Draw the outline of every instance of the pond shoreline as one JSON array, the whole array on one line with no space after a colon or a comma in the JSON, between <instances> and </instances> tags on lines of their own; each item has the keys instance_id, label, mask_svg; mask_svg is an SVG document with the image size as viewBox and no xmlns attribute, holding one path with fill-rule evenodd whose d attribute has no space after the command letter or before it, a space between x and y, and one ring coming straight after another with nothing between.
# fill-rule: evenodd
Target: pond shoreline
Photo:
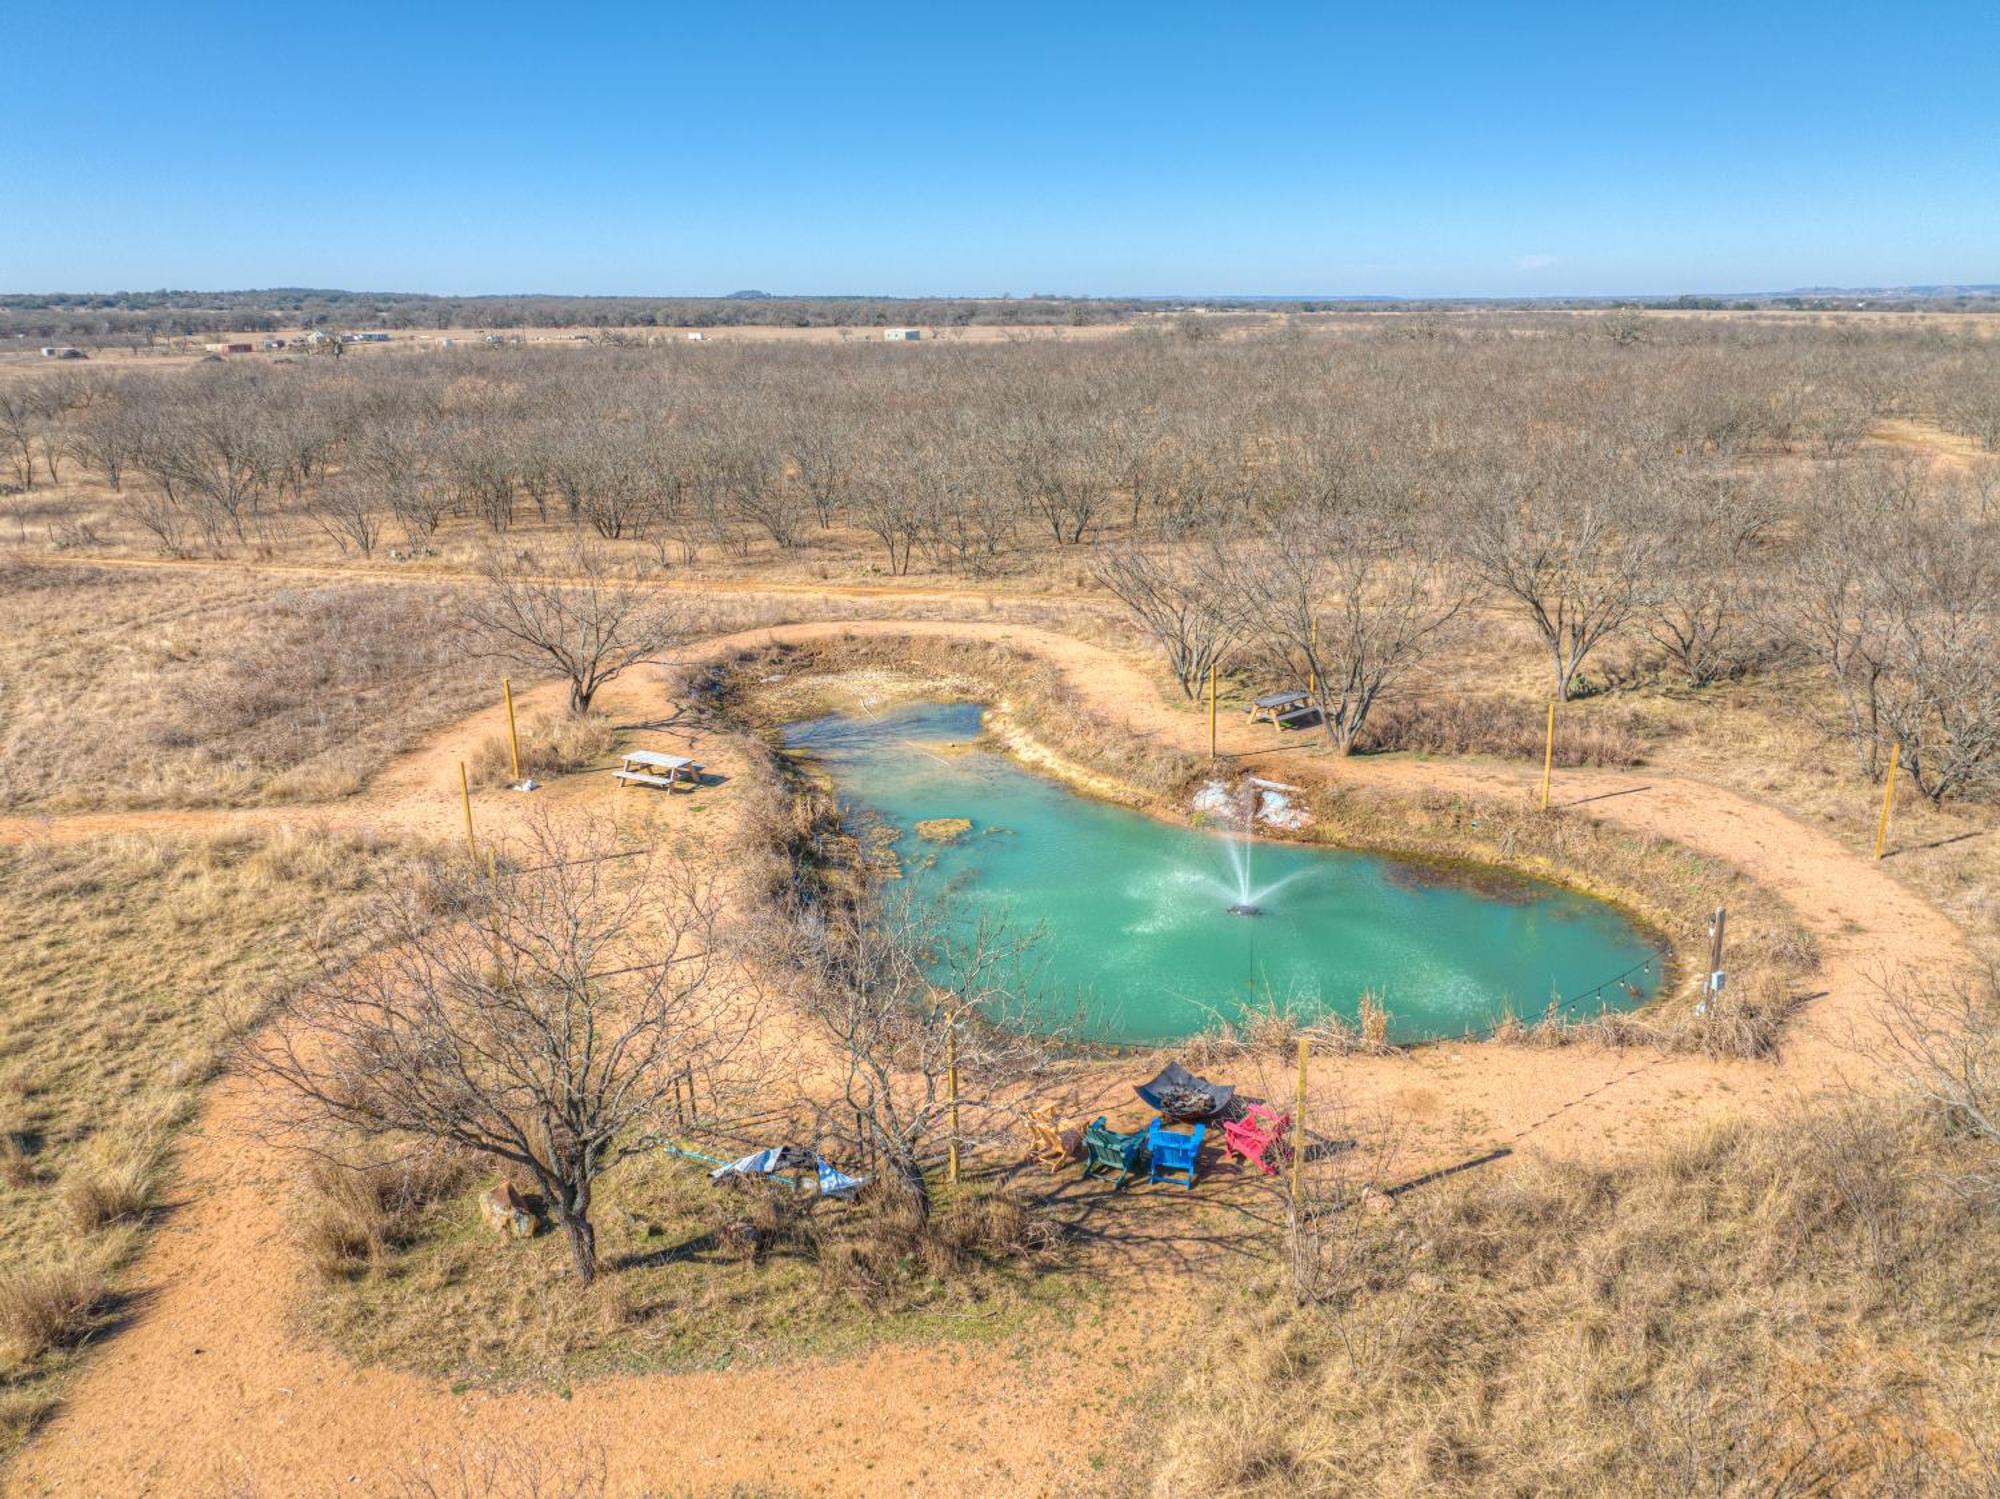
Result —
<instances>
[{"instance_id":1,"label":"pond shoreline","mask_svg":"<svg viewBox=\"0 0 2000 1499\"><path fill-rule=\"evenodd\" d=\"M1446 884L1477 884L1482 877L1525 878L1614 908L1663 957L1661 987L1643 1007L1604 1016L1603 1043L1742 1056L1772 1055L1789 1004L1781 997L1758 1002L1778 1018L1755 1017L1756 1043L1716 1042L1680 1012L1703 922L1712 904L1730 903L1734 986L1746 973L1771 990L1799 988L1818 964L1812 937L1782 900L1729 864L1656 836L1635 837L1580 813L1533 813L1511 801L1461 794L1401 792L1329 782L1301 789L1315 826L1309 834L1259 828L1258 841L1371 854L1436 872ZM772 645L717 664L709 683L726 715L776 745L778 724L824 713L925 699L979 703L986 711L984 739L1022 767L1095 800L1127 808L1170 826L1188 827L1187 795L1209 767L1204 759L1165 746L1153 751L1092 720L1046 663L1001 644L976 647L918 637L884 636ZM1568 1019L1554 1027L1523 1014L1498 1039L1559 1046L1598 1035L1599 1021ZM1232 762L1234 773L1259 774L1262 757L1253 752Z\"/></svg>"},{"instance_id":2,"label":"pond shoreline","mask_svg":"<svg viewBox=\"0 0 2000 1499\"><path fill-rule=\"evenodd\" d=\"M784 749L819 788L835 787L846 831L863 839L869 864L927 889L943 879L970 911L1042 933L1038 963L1055 987L1028 1003L1054 1027L1114 1045L1169 1045L1265 1014L1291 1015L1301 1027L1346 1028L1401 1046L1480 1037L1553 1009L1568 1017L1630 1012L1655 997L1666 946L1622 910L1544 878L1494 865L1357 848L1308 829L1301 787L1224 775L1166 797L1097 797L1049 770L996 708L959 692L918 694L889 707L872 691L868 702L826 714L786 694ZM1258 787L1265 815L1302 824L1286 837L1243 836ZM987 842L992 834L1019 830L1025 841Z\"/></svg>"}]
</instances>

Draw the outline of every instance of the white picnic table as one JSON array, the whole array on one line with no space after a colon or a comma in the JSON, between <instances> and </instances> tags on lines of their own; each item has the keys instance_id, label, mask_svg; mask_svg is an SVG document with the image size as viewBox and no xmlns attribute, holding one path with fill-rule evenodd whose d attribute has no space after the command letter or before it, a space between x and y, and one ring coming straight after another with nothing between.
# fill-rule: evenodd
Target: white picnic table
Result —
<instances>
[{"instance_id":1,"label":"white picnic table","mask_svg":"<svg viewBox=\"0 0 2000 1499\"><path fill-rule=\"evenodd\" d=\"M625 783L672 789L681 783L683 776L690 785L699 784L702 766L690 758L646 750L634 750L623 753L621 767L613 773L615 779Z\"/></svg>"}]
</instances>

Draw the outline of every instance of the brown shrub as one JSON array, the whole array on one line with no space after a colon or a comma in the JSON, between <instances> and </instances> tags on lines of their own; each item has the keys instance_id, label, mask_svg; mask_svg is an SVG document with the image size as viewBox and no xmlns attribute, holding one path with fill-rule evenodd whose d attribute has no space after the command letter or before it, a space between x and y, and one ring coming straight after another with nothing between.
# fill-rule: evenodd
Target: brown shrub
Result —
<instances>
[{"instance_id":1,"label":"brown shrub","mask_svg":"<svg viewBox=\"0 0 2000 1499\"><path fill-rule=\"evenodd\" d=\"M1871 1099L1776 1120L1739 1121L1686 1133L1612 1165L1533 1156L1403 1194L1393 1215L1356 1215L1334 1301L1296 1305L1266 1281L1229 1290L1206 1344L1185 1358L1188 1395L1162 1433L1152 1491L1279 1495L1758 1493L1989 1494L2000 1478L1991 1432L2000 1426L2000 1390L1978 1356L1999 1308L1987 1269L2000 1246L2000 1219L1951 1189L1948 1169L1970 1144L1944 1135L1919 1113Z\"/></svg>"},{"instance_id":2,"label":"brown shrub","mask_svg":"<svg viewBox=\"0 0 2000 1499\"><path fill-rule=\"evenodd\" d=\"M46 1263L0 1275L0 1339L4 1339L13 1362L24 1367L50 1350L72 1344L88 1331L107 1291L103 1273L81 1262Z\"/></svg>"},{"instance_id":3,"label":"brown shrub","mask_svg":"<svg viewBox=\"0 0 2000 1499\"><path fill-rule=\"evenodd\" d=\"M564 713L538 716L525 726L519 738L523 775L543 781L584 769L609 752L615 738L611 724L604 715L594 712L579 715ZM480 744L468 769L472 781L479 786L507 785L513 781L512 758L505 734L490 736Z\"/></svg>"},{"instance_id":4,"label":"brown shrub","mask_svg":"<svg viewBox=\"0 0 2000 1499\"><path fill-rule=\"evenodd\" d=\"M156 1154L147 1149L114 1156L106 1149L79 1161L63 1174L58 1190L65 1211L79 1232L92 1232L110 1224L142 1216L150 1203L158 1163Z\"/></svg>"},{"instance_id":5,"label":"brown shrub","mask_svg":"<svg viewBox=\"0 0 2000 1499\"><path fill-rule=\"evenodd\" d=\"M1372 710L1356 747L1363 752L1403 751L1456 756L1483 754L1538 762L1544 757L1546 738L1545 708L1500 695L1427 697L1387 703ZM1554 762L1562 766L1624 767L1643 763L1646 747L1646 723L1636 710L1596 706L1567 711L1559 721Z\"/></svg>"}]
</instances>

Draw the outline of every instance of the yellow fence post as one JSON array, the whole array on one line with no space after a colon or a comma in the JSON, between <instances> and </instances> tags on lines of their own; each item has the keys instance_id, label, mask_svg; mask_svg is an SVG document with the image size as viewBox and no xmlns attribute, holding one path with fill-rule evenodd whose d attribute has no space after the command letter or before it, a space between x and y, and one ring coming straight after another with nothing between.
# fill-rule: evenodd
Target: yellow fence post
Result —
<instances>
[{"instance_id":1,"label":"yellow fence post","mask_svg":"<svg viewBox=\"0 0 2000 1499\"><path fill-rule=\"evenodd\" d=\"M476 860L477 850L469 791L469 780L465 764L462 760L458 765L466 834L469 851Z\"/></svg>"},{"instance_id":2,"label":"yellow fence post","mask_svg":"<svg viewBox=\"0 0 2000 1499\"><path fill-rule=\"evenodd\" d=\"M1547 811L1549 804L1553 757L1553 748L1556 722L1557 704L1552 701L1548 704L1544 765L1540 797L1540 810Z\"/></svg>"},{"instance_id":3,"label":"yellow fence post","mask_svg":"<svg viewBox=\"0 0 2000 1499\"><path fill-rule=\"evenodd\" d=\"M517 784L521 783L522 777L515 709L511 691L511 681L503 676L503 692L507 714L513 781Z\"/></svg>"},{"instance_id":4,"label":"yellow fence post","mask_svg":"<svg viewBox=\"0 0 2000 1499\"><path fill-rule=\"evenodd\" d=\"M1874 857L1878 860L1884 857L1887 831L1890 823L1895 789L1900 760L1900 740L1892 744L1891 757L1885 781L1885 788L1874 846Z\"/></svg>"},{"instance_id":5,"label":"yellow fence post","mask_svg":"<svg viewBox=\"0 0 2000 1499\"><path fill-rule=\"evenodd\" d=\"M959 1183L960 1168L959 1119L956 1014L955 1010L948 1013L947 1059L947 1084L949 1111L948 1182L955 1186Z\"/></svg>"},{"instance_id":6,"label":"yellow fence post","mask_svg":"<svg viewBox=\"0 0 2000 1499\"><path fill-rule=\"evenodd\" d=\"M1298 1044L1298 1067L1293 1118L1290 1132L1292 1143L1291 1182L1291 1195L1294 1214L1300 1213L1299 1202L1300 1169L1305 1149L1305 1118L1307 1083L1307 1069L1310 1041L1302 1037Z\"/></svg>"},{"instance_id":7,"label":"yellow fence post","mask_svg":"<svg viewBox=\"0 0 2000 1499\"><path fill-rule=\"evenodd\" d=\"M1216 667L1211 662L1208 675L1209 720L1210 736L1210 756L1213 761L1217 756L1217 690Z\"/></svg>"}]
</instances>

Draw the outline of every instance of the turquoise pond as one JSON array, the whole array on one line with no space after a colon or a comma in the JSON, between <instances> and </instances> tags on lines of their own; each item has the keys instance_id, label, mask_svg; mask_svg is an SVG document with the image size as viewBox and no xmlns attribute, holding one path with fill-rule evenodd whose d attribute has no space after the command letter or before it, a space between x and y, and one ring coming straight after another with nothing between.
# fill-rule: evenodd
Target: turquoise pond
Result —
<instances>
[{"instance_id":1,"label":"turquoise pond","mask_svg":"<svg viewBox=\"0 0 2000 1499\"><path fill-rule=\"evenodd\" d=\"M978 705L921 703L870 717L836 715L788 726L786 740L825 767L851 820L888 823L907 877L921 895L948 893L958 920L1001 919L1012 934L1038 933L1032 956L1040 973L1035 1012L1049 1027L1102 1043L1156 1042L1182 1038L1271 995L1353 1018L1364 990L1384 998L1394 1040L1460 1035L1494 1023L1509 1006L1522 1017L1538 1016L1555 995L1577 1016L1642 1004L1661 979L1658 949L1617 911L1602 903L1523 877L1482 870L1474 880L1429 866L1320 846L1254 841L1203 827L1178 827L1077 795L995 753L965 746L981 733ZM948 845L920 839L911 829L919 820L963 817L971 833ZM1238 825L1228 809L1212 821ZM1231 914L1244 903L1262 914Z\"/></svg>"}]
</instances>

